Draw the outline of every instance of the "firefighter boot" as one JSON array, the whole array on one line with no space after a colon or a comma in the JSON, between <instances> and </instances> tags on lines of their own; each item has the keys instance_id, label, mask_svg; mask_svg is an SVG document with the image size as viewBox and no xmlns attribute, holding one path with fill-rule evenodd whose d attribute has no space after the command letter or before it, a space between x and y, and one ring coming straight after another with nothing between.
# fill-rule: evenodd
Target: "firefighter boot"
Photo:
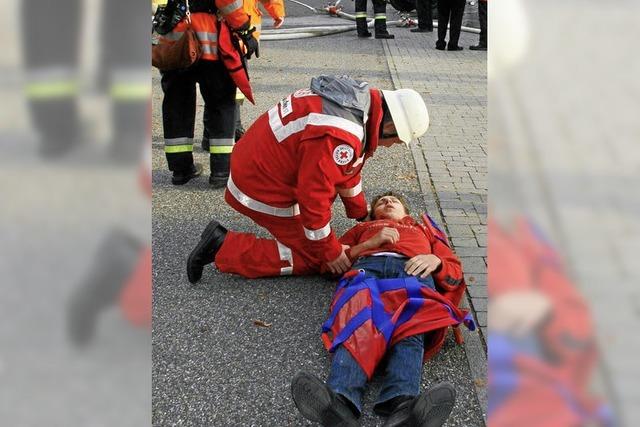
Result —
<instances>
[{"instance_id":1,"label":"firefighter boot","mask_svg":"<svg viewBox=\"0 0 640 427\"><path fill-rule=\"evenodd\" d=\"M443 425L449 416L454 405L456 393L454 387L450 384L446 383L442 383L434 386L418 396L404 401L397 406L386 421L383 427L439 427Z\"/></svg>"},{"instance_id":2,"label":"firefighter boot","mask_svg":"<svg viewBox=\"0 0 640 427\"><path fill-rule=\"evenodd\" d=\"M226 185L229 177L230 169L230 154L210 154L210 166L211 174L209 180L209 184L214 188L224 188Z\"/></svg>"},{"instance_id":3,"label":"firefighter boot","mask_svg":"<svg viewBox=\"0 0 640 427\"><path fill-rule=\"evenodd\" d=\"M200 241L190 254L187 263L187 273L189 282L194 284L200 280L205 265L213 263L215 256L222 245L226 236L227 230L216 221L212 220L207 226L203 232Z\"/></svg>"},{"instance_id":4,"label":"firefighter boot","mask_svg":"<svg viewBox=\"0 0 640 427\"><path fill-rule=\"evenodd\" d=\"M376 17L374 25L375 33L375 39L394 39L395 36L389 33L388 34L386 23L386 17L381 17L383 18Z\"/></svg>"},{"instance_id":5,"label":"firefighter boot","mask_svg":"<svg viewBox=\"0 0 640 427\"><path fill-rule=\"evenodd\" d=\"M333 391L320 380L313 376L304 372L300 372L293 378L291 386L292 397L297 408L304 417L310 420L320 423L324 426L341 427L351 427L358 426L357 419L351 404L347 399Z\"/></svg>"},{"instance_id":6,"label":"firefighter boot","mask_svg":"<svg viewBox=\"0 0 640 427\"><path fill-rule=\"evenodd\" d=\"M184 185L192 179L197 177L201 175L202 171L202 166L197 163L190 165L190 168L184 171L174 171L172 178L172 185Z\"/></svg>"},{"instance_id":7,"label":"firefighter boot","mask_svg":"<svg viewBox=\"0 0 640 427\"><path fill-rule=\"evenodd\" d=\"M356 20L357 34L359 38L365 38L370 37L372 36L371 32L368 31L367 26L367 18L365 17L357 17Z\"/></svg>"}]
</instances>

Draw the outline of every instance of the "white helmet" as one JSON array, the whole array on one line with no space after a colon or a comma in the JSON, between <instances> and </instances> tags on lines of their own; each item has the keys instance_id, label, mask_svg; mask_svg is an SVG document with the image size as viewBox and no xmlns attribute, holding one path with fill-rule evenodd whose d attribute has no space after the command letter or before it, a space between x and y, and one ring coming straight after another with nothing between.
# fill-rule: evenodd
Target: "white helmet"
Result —
<instances>
[{"instance_id":1,"label":"white helmet","mask_svg":"<svg viewBox=\"0 0 640 427\"><path fill-rule=\"evenodd\" d=\"M410 141L420 137L425 134L429 126L429 116L426 104L420 94L414 90L410 89L401 89L393 91L382 90L383 95L389 110L399 138L408 145Z\"/></svg>"}]
</instances>

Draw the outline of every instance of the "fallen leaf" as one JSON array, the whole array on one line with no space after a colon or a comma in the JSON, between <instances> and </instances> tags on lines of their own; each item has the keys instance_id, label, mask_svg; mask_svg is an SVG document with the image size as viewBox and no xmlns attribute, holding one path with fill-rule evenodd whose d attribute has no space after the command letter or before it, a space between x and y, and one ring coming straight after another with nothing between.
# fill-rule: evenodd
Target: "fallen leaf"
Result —
<instances>
[{"instance_id":1,"label":"fallen leaf","mask_svg":"<svg viewBox=\"0 0 640 427\"><path fill-rule=\"evenodd\" d=\"M474 381L475 384L480 387L484 387L488 384L487 383L486 379L480 378Z\"/></svg>"},{"instance_id":2,"label":"fallen leaf","mask_svg":"<svg viewBox=\"0 0 640 427\"><path fill-rule=\"evenodd\" d=\"M271 327L272 324L271 323L267 323L261 320L255 320L253 321L254 325L261 327Z\"/></svg>"}]
</instances>

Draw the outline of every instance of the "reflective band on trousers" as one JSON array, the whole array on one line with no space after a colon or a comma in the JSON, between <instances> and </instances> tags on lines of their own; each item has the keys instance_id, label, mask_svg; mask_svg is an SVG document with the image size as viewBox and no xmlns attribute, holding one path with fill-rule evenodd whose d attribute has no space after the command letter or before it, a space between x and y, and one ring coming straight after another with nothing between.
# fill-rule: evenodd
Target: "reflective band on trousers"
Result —
<instances>
[{"instance_id":1,"label":"reflective band on trousers","mask_svg":"<svg viewBox=\"0 0 640 427\"><path fill-rule=\"evenodd\" d=\"M361 193L362 191L362 182L360 181L357 185L351 188L339 189L338 188L338 193L339 193L341 197L354 197Z\"/></svg>"},{"instance_id":2,"label":"reflective band on trousers","mask_svg":"<svg viewBox=\"0 0 640 427\"><path fill-rule=\"evenodd\" d=\"M193 152L193 138L187 137L181 137L177 138L165 138L165 153Z\"/></svg>"},{"instance_id":3,"label":"reflective band on trousers","mask_svg":"<svg viewBox=\"0 0 640 427\"><path fill-rule=\"evenodd\" d=\"M111 87L110 92L111 97L118 100L143 100L151 97L151 87L150 83L133 83L135 82L127 83L122 82L118 83L114 83Z\"/></svg>"},{"instance_id":4,"label":"reflective band on trousers","mask_svg":"<svg viewBox=\"0 0 640 427\"><path fill-rule=\"evenodd\" d=\"M365 12L356 12L355 16L357 17L355 18L360 18L365 17L365 18L367 17L367 13Z\"/></svg>"},{"instance_id":5,"label":"reflective band on trousers","mask_svg":"<svg viewBox=\"0 0 640 427\"><path fill-rule=\"evenodd\" d=\"M224 7L218 9L223 15L227 15L231 13L237 9L239 9L243 7L243 0L237 0L232 3Z\"/></svg>"},{"instance_id":6,"label":"reflective band on trousers","mask_svg":"<svg viewBox=\"0 0 640 427\"><path fill-rule=\"evenodd\" d=\"M230 174L227 185L227 188L237 201L244 206L254 211L278 217L292 217L300 214L299 206L297 203L287 208L282 208L271 206L256 200L245 194L236 186Z\"/></svg>"},{"instance_id":7,"label":"reflective band on trousers","mask_svg":"<svg viewBox=\"0 0 640 427\"><path fill-rule=\"evenodd\" d=\"M303 131L307 125L316 126L328 126L338 128L354 135L361 141L364 136L364 131L362 126L343 118L334 116L316 113L311 113L304 117L299 118L290 122L286 125L283 124L278 113L278 104L269 110L269 121L271 129L279 143L294 134Z\"/></svg>"},{"instance_id":8,"label":"reflective band on trousers","mask_svg":"<svg viewBox=\"0 0 640 427\"><path fill-rule=\"evenodd\" d=\"M42 99L53 98L70 97L75 96L78 92L78 85L76 82L68 81L59 81L61 82L39 83L31 83L26 85L26 94L29 99Z\"/></svg>"},{"instance_id":9,"label":"reflective band on trousers","mask_svg":"<svg viewBox=\"0 0 640 427\"><path fill-rule=\"evenodd\" d=\"M321 240L325 238L330 235L331 231L330 223L327 223L324 227L315 230L311 230L304 227L305 236L310 240L316 241Z\"/></svg>"},{"instance_id":10,"label":"reflective band on trousers","mask_svg":"<svg viewBox=\"0 0 640 427\"><path fill-rule=\"evenodd\" d=\"M278 241L276 241L281 262L282 261L286 261L291 265L288 267L281 267L281 275L291 275L293 271L293 258L291 249L287 247Z\"/></svg>"},{"instance_id":11,"label":"reflective band on trousers","mask_svg":"<svg viewBox=\"0 0 640 427\"><path fill-rule=\"evenodd\" d=\"M227 154L232 152L234 144L235 143L234 138L209 138L209 146L210 144L209 152L212 154Z\"/></svg>"},{"instance_id":12,"label":"reflective band on trousers","mask_svg":"<svg viewBox=\"0 0 640 427\"><path fill-rule=\"evenodd\" d=\"M386 14L375 14L375 20L380 20L378 19L386 20Z\"/></svg>"}]
</instances>

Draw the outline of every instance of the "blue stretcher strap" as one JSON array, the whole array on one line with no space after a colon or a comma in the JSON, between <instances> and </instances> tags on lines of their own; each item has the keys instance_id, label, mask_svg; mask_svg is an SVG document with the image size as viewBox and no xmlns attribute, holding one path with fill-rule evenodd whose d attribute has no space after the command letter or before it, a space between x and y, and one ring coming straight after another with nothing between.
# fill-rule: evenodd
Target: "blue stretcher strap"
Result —
<instances>
[{"instance_id":1,"label":"blue stretcher strap","mask_svg":"<svg viewBox=\"0 0 640 427\"><path fill-rule=\"evenodd\" d=\"M329 317L322 327L322 332L328 332L331 328L338 314L344 305L358 292L363 289L367 288L367 283L361 283L351 287L346 288L345 290L334 306L334 307Z\"/></svg>"},{"instance_id":2,"label":"blue stretcher strap","mask_svg":"<svg viewBox=\"0 0 640 427\"><path fill-rule=\"evenodd\" d=\"M464 323L467 328L471 331L475 331L476 329L476 325L474 320L473 317L470 312L466 314L463 320Z\"/></svg>"},{"instance_id":3,"label":"blue stretcher strap","mask_svg":"<svg viewBox=\"0 0 640 427\"><path fill-rule=\"evenodd\" d=\"M358 314L352 318L346 326L340 332L334 339L332 344L328 352L334 352L336 348L349 338L361 325L371 318L371 309L365 306Z\"/></svg>"},{"instance_id":4,"label":"blue stretcher strap","mask_svg":"<svg viewBox=\"0 0 640 427\"><path fill-rule=\"evenodd\" d=\"M381 298L380 291L378 287L380 280L375 280L369 287L372 304L372 319L375 326L384 337L387 344L388 344L390 340L395 327L392 321L392 317L388 314L384 308L384 305Z\"/></svg>"}]
</instances>

